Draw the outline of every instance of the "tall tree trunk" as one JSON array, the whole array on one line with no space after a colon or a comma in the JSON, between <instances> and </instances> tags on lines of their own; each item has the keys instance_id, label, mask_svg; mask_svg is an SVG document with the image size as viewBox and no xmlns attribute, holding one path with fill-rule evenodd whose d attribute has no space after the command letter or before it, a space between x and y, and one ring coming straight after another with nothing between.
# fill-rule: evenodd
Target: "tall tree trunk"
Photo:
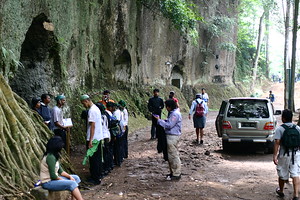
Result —
<instances>
[{"instance_id":1,"label":"tall tree trunk","mask_svg":"<svg viewBox=\"0 0 300 200\"><path fill-rule=\"evenodd\" d=\"M295 75L296 57L296 47L297 39L298 21L299 1L299 0L295 0L294 5L293 28L293 33L292 50L291 68L291 91L289 95L290 96L289 101L290 102L289 109L292 109L290 110L295 111L294 100L294 93L295 79Z\"/></svg>"},{"instance_id":2,"label":"tall tree trunk","mask_svg":"<svg viewBox=\"0 0 300 200\"><path fill-rule=\"evenodd\" d=\"M265 13L264 12L260 18L259 27L259 28L257 44L256 52L253 65L252 80L251 90L253 91L255 86L257 74L258 62L261 46L262 37L263 27L263 21Z\"/></svg>"},{"instance_id":3,"label":"tall tree trunk","mask_svg":"<svg viewBox=\"0 0 300 200\"><path fill-rule=\"evenodd\" d=\"M270 74L269 61L269 41L270 31L269 33L270 29L270 23L269 18L270 12L269 10L265 10L266 15L265 16L265 20L266 36L265 35L266 39L266 61L265 59L266 63L266 74L265 74L268 79L270 78ZM268 9L267 7L266 9Z\"/></svg>"},{"instance_id":4,"label":"tall tree trunk","mask_svg":"<svg viewBox=\"0 0 300 200\"><path fill-rule=\"evenodd\" d=\"M285 16L284 23L285 21L285 34L284 53L284 84L285 88L284 95L284 108L286 109L288 108L289 90L289 80L290 80L288 71L286 70L290 68L289 65L289 42L290 24L290 16L291 0L286 0L286 9L285 13L283 13ZM284 4L282 0L282 5L284 8Z\"/></svg>"}]
</instances>

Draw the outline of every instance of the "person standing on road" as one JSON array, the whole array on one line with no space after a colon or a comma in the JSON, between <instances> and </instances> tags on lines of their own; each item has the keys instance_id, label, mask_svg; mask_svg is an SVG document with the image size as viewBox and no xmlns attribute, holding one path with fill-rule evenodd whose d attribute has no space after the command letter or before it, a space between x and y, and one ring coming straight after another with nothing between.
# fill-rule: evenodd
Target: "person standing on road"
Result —
<instances>
[{"instance_id":1,"label":"person standing on road","mask_svg":"<svg viewBox=\"0 0 300 200\"><path fill-rule=\"evenodd\" d=\"M207 93L206 94L206 90L207 89L203 88L202 87L201 92L200 98L205 101L206 104L208 104L209 97Z\"/></svg>"},{"instance_id":2,"label":"person standing on road","mask_svg":"<svg viewBox=\"0 0 300 200\"><path fill-rule=\"evenodd\" d=\"M196 130L196 143L199 144L203 144L203 140L204 130L206 122L206 116L208 112L208 108L206 103L205 101L201 99L201 94L196 94L196 98L195 99L192 103L189 114L188 118L191 119L191 115L193 115L193 119L194 127ZM199 132L200 134L200 139L199 136Z\"/></svg>"},{"instance_id":3,"label":"person standing on road","mask_svg":"<svg viewBox=\"0 0 300 200\"><path fill-rule=\"evenodd\" d=\"M161 117L161 113L163 108L164 108L164 104L163 100L159 97L159 89L154 89L153 92L153 97L149 99L148 106L148 110L151 112L152 116L151 136L151 140L152 140L156 138L156 131L157 121L153 115L159 115L157 116Z\"/></svg>"},{"instance_id":4,"label":"person standing on road","mask_svg":"<svg viewBox=\"0 0 300 200\"><path fill-rule=\"evenodd\" d=\"M182 122L182 118L181 114L177 108L176 104L174 100L169 99L165 102L166 108L168 112L168 118L165 120L161 120L159 116L155 116L156 120L157 118L157 123L165 129L166 136L167 140L167 144L168 160L169 165L170 173L171 174L167 175L167 180L179 180L181 177L181 161L179 155L178 146L181 133Z\"/></svg>"},{"instance_id":5,"label":"person standing on road","mask_svg":"<svg viewBox=\"0 0 300 200\"><path fill-rule=\"evenodd\" d=\"M175 102L178 109L179 107L179 102L177 98L175 98L175 92L173 91L172 90L169 94L169 99L173 99Z\"/></svg>"},{"instance_id":6,"label":"person standing on road","mask_svg":"<svg viewBox=\"0 0 300 200\"><path fill-rule=\"evenodd\" d=\"M269 91L269 97L268 97L270 100L272 104L275 100L275 97L273 93L271 92L273 91Z\"/></svg>"},{"instance_id":7,"label":"person standing on road","mask_svg":"<svg viewBox=\"0 0 300 200\"><path fill-rule=\"evenodd\" d=\"M276 190L276 192L280 197L284 197L283 191L285 182L291 177L293 181L294 195L293 200L297 200L299 199L298 195L299 191L300 161L300 153L299 148L300 144L296 144L297 147L292 149L287 146L288 142L286 142L290 136L292 132L296 135L296 139L293 137L292 141L296 141L298 137L298 143L300 139L300 128L292 123L292 119L293 115L292 111L286 108L282 113L282 120L283 124L276 129L274 137L275 142L274 145L273 161L276 166L277 171L278 175L278 180L279 186Z\"/></svg>"},{"instance_id":8,"label":"person standing on road","mask_svg":"<svg viewBox=\"0 0 300 200\"><path fill-rule=\"evenodd\" d=\"M101 173L102 169L101 168L102 164L101 157L102 159L101 152L101 140L104 139L102 129L102 118L101 113L99 109L92 101L88 95L83 95L79 98L81 102L84 107L89 109L88 114L88 125L86 143L87 154L84 160L83 164L85 164L86 159L89 157L90 170L91 178L89 182L95 185L99 185L101 182L100 177L101 179Z\"/></svg>"},{"instance_id":9,"label":"person standing on road","mask_svg":"<svg viewBox=\"0 0 300 200\"><path fill-rule=\"evenodd\" d=\"M128 158L128 121L129 117L128 112L126 108L126 102L124 100L120 100L118 104L119 104L119 108L122 113L121 124L121 128L124 133L123 134L123 156L124 158Z\"/></svg>"}]
</instances>

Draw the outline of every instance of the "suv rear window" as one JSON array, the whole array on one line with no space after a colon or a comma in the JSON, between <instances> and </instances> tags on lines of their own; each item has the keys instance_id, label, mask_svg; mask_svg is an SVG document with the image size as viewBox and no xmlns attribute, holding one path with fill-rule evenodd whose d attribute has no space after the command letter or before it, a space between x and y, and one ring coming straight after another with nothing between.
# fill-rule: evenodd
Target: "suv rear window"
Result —
<instances>
[{"instance_id":1,"label":"suv rear window","mask_svg":"<svg viewBox=\"0 0 300 200\"><path fill-rule=\"evenodd\" d=\"M244 118L269 118L269 113L267 105L267 101L262 100L242 99L237 99L235 100L230 100L229 103L229 108L227 113L227 117Z\"/></svg>"}]
</instances>

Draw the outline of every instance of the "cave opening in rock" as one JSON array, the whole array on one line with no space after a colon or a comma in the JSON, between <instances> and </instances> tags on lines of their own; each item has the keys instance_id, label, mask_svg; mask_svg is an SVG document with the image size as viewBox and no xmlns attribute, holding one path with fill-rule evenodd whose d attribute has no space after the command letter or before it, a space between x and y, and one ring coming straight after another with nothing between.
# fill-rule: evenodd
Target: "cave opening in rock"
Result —
<instances>
[{"instance_id":1,"label":"cave opening in rock","mask_svg":"<svg viewBox=\"0 0 300 200\"><path fill-rule=\"evenodd\" d=\"M28 102L33 97L39 96L44 93L51 93L53 87L60 83L62 74L61 69L59 52L60 48L58 41L53 32L54 28L53 24L49 21L46 15L42 13L33 19L32 23L27 32L23 43L21 49L20 61L24 66L24 68L18 70L15 76L11 81L11 85L13 90L22 97Z\"/></svg>"},{"instance_id":2,"label":"cave opening in rock","mask_svg":"<svg viewBox=\"0 0 300 200\"><path fill-rule=\"evenodd\" d=\"M115 67L115 79L119 81L123 81L125 82L129 81L129 80L131 76L131 64L132 66L131 60L131 56L129 52L125 49L117 58L114 63Z\"/></svg>"},{"instance_id":3,"label":"cave opening in rock","mask_svg":"<svg viewBox=\"0 0 300 200\"><path fill-rule=\"evenodd\" d=\"M172 70L171 79L171 84L174 86L179 88L180 89L181 89L183 82L183 73L179 65L175 65Z\"/></svg>"}]
</instances>

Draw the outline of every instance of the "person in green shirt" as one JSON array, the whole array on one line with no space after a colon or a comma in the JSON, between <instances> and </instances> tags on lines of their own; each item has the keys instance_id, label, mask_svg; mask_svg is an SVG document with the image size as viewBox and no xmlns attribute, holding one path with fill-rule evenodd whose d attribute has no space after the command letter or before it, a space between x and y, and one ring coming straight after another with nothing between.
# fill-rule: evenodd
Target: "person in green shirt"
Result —
<instances>
[{"instance_id":1,"label":"person in green shirt","mask_svg":"<svg viewBox=\"0 0 300 200\"><path fill-rule=\"evenodd\" d=\"M43 158L41 162L40 173L40 177L41 183L43 188L48 190L57 191L67 190L71 191L72 197L78 200L83 200L80 192L78 188L78 183L82 180L76 175L71 175L64 171L61 167L59 161L60 156L60 152L64 145L62 138L58 136L53 136L48 142L46 147L46 151Z\"/></svg>"}]
</instances>

